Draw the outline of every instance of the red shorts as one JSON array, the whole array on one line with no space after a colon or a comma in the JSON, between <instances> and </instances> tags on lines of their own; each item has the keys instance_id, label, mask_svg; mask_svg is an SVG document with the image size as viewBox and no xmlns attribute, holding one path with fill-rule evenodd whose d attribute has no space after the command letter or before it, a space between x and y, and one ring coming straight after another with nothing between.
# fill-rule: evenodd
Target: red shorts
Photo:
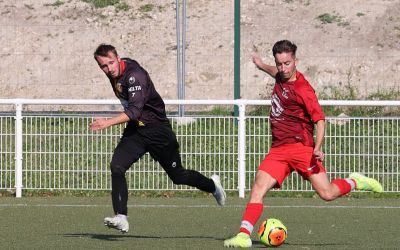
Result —
<instances>
[{"instance_id":1,"label":"red shorts","mask_svg":"<svg viewBox=\"0 0 400 250\"><path fill-rule=\"evenodd\" d=\"M291 172L295 171L303 177L303 179L306 179L313 174L326 172L325 168L320 161L315 158L313 154L313 147L305 146L301 143L296 143L294 144L287 144L272 148L261 163L259 169L269 174L278 182L275 188L280 188L282 184L285 179Z\"/></svg>"}]
</instances>

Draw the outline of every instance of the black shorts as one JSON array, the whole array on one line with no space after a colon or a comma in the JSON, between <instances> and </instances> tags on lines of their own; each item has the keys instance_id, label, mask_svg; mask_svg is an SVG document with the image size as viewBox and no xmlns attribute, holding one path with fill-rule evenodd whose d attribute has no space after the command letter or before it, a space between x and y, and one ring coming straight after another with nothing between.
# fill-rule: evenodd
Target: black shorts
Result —
<instances>
[{"instance_id":1,"label":"black shorts","mask_svg":"<svg viewBox=\"0 0 400 250\"><path fill-rule=\"evenodd\" d=\"M116 148L115 148L111 163L111 167L117 165L127 170L142 156L147 152L157 161L158 161L167 173L171 170L182 167L179 151L179 145L177 141L176 136L171 127L170 124L165 123L155 124L149 124L139 127L132 123L129 123L125 129L122 137Z\"/></svg>"}]
</instances>

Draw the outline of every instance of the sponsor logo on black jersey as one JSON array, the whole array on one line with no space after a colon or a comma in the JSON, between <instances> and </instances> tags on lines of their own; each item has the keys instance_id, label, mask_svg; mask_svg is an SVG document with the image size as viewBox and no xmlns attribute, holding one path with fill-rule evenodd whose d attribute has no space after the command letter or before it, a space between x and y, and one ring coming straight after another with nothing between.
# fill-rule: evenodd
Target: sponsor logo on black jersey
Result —
<instances>
[{"instance_id":1,"label":"sponsor logo on black jersey","mask_svg":"<svg viewBox=\"0 0 400 250\"><path fill-rule=\"evenodd\" d=\"M135 78L132 76L131 76L128 81L129 83L130 84L136 83L135 82Z\"/></svg>"},{"instance_id":2,"label":"sponsor logo on black jersey","mask_svg":"<svg viewBox=\"0 0 400 250\"><path fill-rule=\"evenodd\" d=\"M128 91L131 92L140 91L141 90L141 86L139 85L137 86L133 86L128 88Z\"/></svg>"}]
</instances>

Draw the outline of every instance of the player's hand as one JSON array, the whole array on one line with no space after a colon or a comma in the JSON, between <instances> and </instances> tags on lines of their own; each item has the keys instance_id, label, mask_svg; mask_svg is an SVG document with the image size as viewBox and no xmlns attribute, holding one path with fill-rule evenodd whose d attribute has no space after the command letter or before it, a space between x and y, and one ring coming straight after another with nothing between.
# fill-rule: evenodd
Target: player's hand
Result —
<instances>
[{"instance_id":1,"label":"player's hand","mask_svg":"<svg viewBox=\"0 0 400 250\"><path fill-rule=\"evenodd\" d=\"M259 69L263 63L262 59L256 54L253 54L252 57L253 62Z\"/></svg>"},{"instance_id":2,"label":"player's hand","mask_svg":"<svg viewBox=\"0 0 400 250\"><path fill-rule=\"evenodd\" d=\"M323 161L325 156L323 152L319 150L314 150L313 155L314 153L315 158L318 160Z\"/></svg>"},{"instance_id":3,"label":"player's hand","mask_svg":"<svg viewBox=\"0 0 400 250\"><path fill-rule=\"evenodd\" d=\"M108 126L109 128L109 125L107 121L107 119L103 118L95 118L95 119L89 126L89 127L92 131L96 131L107 128Z\"/></svg>"}]
</instances>

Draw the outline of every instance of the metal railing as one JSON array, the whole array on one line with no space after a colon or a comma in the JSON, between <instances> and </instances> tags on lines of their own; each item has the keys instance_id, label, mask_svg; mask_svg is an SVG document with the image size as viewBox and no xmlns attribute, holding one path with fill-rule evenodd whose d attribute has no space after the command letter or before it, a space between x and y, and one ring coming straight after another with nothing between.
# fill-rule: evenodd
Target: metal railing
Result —
<instances>
[{"instance_id":1,"label":"metal railing","mask_svg":"<svg viewBox=\"0 0 400 250\"><path fill-rule=\"evenodd\" d=\"M21 197L23 188L29 190L109 190L111 182L108 164L114 148L118 142L124 125L115 126L99 132L92 132L87 128L95 115L81 112L56 113L35 113L23 111L25 106L46 105L115 105L120 103L116 100L45 100L23 99L0 99L0 105L14 105L15 113L6 112L0 116L0 189L15 189L16 197ZM220 174L224 188L231 191L238 190L240 197L244 197L245 191L250 189L257 168L270 147L271 137L267 113L260 115L251 115L248 107L271 105L269 100L167 100L165 105L239 106L239 116L198 114L181 117L171 115L170 119L180 145L182 159L184 167L197 170L208 176L214 173ZM326 157L324 164L330 178L345 177L351 172L356 171L378 179L383 184L385 192L399 192L399 144L400 138L399 123L400 117L340 117L327 117L327 122L324 146ZM130 190L193 190L191 187L174 185L161 168L146 154L127 173L128 186ZM322 106L363 106L400 107L400 101L320 101ZM282 191L312 191L311 185L303 180L294 172L284 183Z\"/></svg>"}]
</instances>

